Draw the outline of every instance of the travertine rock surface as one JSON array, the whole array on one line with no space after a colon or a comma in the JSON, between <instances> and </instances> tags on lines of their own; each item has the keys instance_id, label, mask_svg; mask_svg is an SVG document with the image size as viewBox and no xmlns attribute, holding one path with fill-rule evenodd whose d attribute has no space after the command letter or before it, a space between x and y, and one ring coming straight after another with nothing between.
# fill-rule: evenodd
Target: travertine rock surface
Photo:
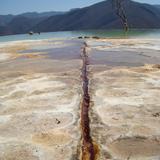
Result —
<instances>
[{"instance_id":1,"label":"travertine rock surface","mask_svg":"<svg viewBox=\"0 0 160 160\"><path fill-rule=\"evenodd\" d=\"M82 137L80 121L82 96L83 95L81 74L82 62L81 54L84 40L59 40L51 40L45 40L10 42L0 44L0 160L76 160L81 159L81 144ZM91 136L94 144L98 147L98 160L160 160L160 58L159 40L135 39L101 39L97 40L91 39L87 39L87 52L89 61L87 66L89 82L89 92L91 99L89 112Z\"/></svg>"},{"instance_id":2,"label":"travertine rock surface","mask_svg":"<svg viewBox=\"0 0 160 160\"><path fill-rule=\"evenodd\" d=\"M79 43L72 41L64 43L63 41L36 41L32 42L20 42L14 43L4 46L0 49L6 51L6 55L11 55L4 60L4 54L1 55L0 73L0 159L3 160L59 160L64 159L68 160L75 159L78 153L77 149L80 144L80 131L79 118L81 95L81 86L80 75L81 61L79 58L81 43ZM70 59L67 56L68 51L72 52L76 51L77 57L73 53L73 57L70 53ZM65 55L56 55L61 53ZM38 51L40 48L41 52Z\"/></svg>"},{"instance_id":3,"label":"travertine rock surface","mask_svg":"<svg viewBox=\"0 0 160 160\"><path fill-rule=\"evenodd\" d=\"M91 50L89 51L93 64L90 68L91 72L90 77L91 84L90 85L90 93L93 101L90 115L91 121L92 136L94 140L100 148L99 159L104 160L108 159L115 160L156 160L160 158L160 97L160 64L160 54L158 49L149 48L149 42L155 43L152 41L144 41L144 49L138 49L135 47L142 45L138 40L114 40L104 40L102 44L97 47L95 41L89 41ZM144 51L147 47L147 42L149 50ZM110 42L110 47L106 46ZM143 51L143 55L139 54Z\"/></svg>"}]
</instances>

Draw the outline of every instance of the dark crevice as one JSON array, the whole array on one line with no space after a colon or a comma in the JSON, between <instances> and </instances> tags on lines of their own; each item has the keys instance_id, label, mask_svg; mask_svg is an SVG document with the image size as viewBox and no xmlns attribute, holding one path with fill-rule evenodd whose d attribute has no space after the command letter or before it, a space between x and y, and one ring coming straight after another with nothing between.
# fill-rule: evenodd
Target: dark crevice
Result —
<instances>
[{"instance_id":1,"label":"dark crevice","mask_svg":"<svg viewBox=\"0 0 160 160\"><path fill-rule=\"evenodd\" d=\"M82 88L83 90L83 94L81 110L81 119L82 137L82 149L81 154L82 152L81 159L84 160L94 160L96 159L97 149L93 143L90 132L90 122L89 115L90 103L89 86L88 71L87 67L89 64L87 52L87 45L85 42L84 45L81 56L82 58L83 63L82 70L82 78L83 84Z\"/></svg>"}]
</instances>

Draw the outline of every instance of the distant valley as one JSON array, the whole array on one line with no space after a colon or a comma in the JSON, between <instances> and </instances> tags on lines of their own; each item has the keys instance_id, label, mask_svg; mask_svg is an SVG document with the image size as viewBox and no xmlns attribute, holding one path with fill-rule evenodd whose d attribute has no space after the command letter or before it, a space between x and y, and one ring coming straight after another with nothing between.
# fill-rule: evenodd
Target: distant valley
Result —
<instances>
[{"instance_id":1,"label":"distant valley","mask_svg":"<svg viewBox=\"0 0 160 160\"><path fill-rule=\"evenodd\" d=\"M18 15L0 15L0 35L20 34L27 33L30 31L37 32L42 32L63 31L76 30L99 29L118 29L123 27L119 18L115 13L112 3L112 0L106 0L88 7L82 8L73 9L67 12L45 12L41 13L33 12L25 13ZM160 5L154 5L144 4L136 2L129 0L124 0L123 4L127 15L129 26L131 28L160 28Z\"/></svg>"}]
</instances>

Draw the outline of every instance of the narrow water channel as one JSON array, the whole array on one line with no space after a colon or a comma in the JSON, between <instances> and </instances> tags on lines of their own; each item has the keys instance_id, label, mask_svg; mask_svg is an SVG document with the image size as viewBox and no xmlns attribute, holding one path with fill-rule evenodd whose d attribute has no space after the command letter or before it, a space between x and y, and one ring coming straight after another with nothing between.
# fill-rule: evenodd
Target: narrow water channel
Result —
<instances>
[{"instance_id":1,"label":"narrow water channel","mask_svg":"<svg viewBox=\"0 0 160 160\"><path fill-rule=\"evenodd\" d=\"M96 156L96 152L92 139L90 132L90 124L89 115L90 103L89 86L88 69L88 67L87 67L89 64L87 52L87 45L85 42L84 44L81 57L82 57L83 64L82 69L82 79L83 83L82 87L83 91L83 96L81 110L81 118L82 136L82 160L95 160Z\"/></svg>"}]
</instances>

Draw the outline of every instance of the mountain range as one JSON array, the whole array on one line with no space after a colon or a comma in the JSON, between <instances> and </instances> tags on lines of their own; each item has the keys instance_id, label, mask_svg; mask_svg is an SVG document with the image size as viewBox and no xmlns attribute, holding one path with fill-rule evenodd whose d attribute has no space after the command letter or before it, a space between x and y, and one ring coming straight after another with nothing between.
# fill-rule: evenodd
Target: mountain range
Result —
<instances>
[{"instance_id":1,"label":"mountain range","mask_svg":"<svg viewBox=\"0 0 160 160\"><path fill-rule=\"evenodd\" d=\"M101 2L100 2L90 6L82 8L73 9L67 12L47 12L41 13L33 12L25 13L18 15L0 15L0 35L28 33L29 31L40 32L62 31L77 30L100 29L113 29L122 28L121 22L119 18L116 14L113 5L112 0L106 0ZM131 0L123 0L123 7L125 10L127 16L128 22L130 28L160 28L160 5L152 5L143 3L139 3Z\"/></svg>"}]
</instances>

